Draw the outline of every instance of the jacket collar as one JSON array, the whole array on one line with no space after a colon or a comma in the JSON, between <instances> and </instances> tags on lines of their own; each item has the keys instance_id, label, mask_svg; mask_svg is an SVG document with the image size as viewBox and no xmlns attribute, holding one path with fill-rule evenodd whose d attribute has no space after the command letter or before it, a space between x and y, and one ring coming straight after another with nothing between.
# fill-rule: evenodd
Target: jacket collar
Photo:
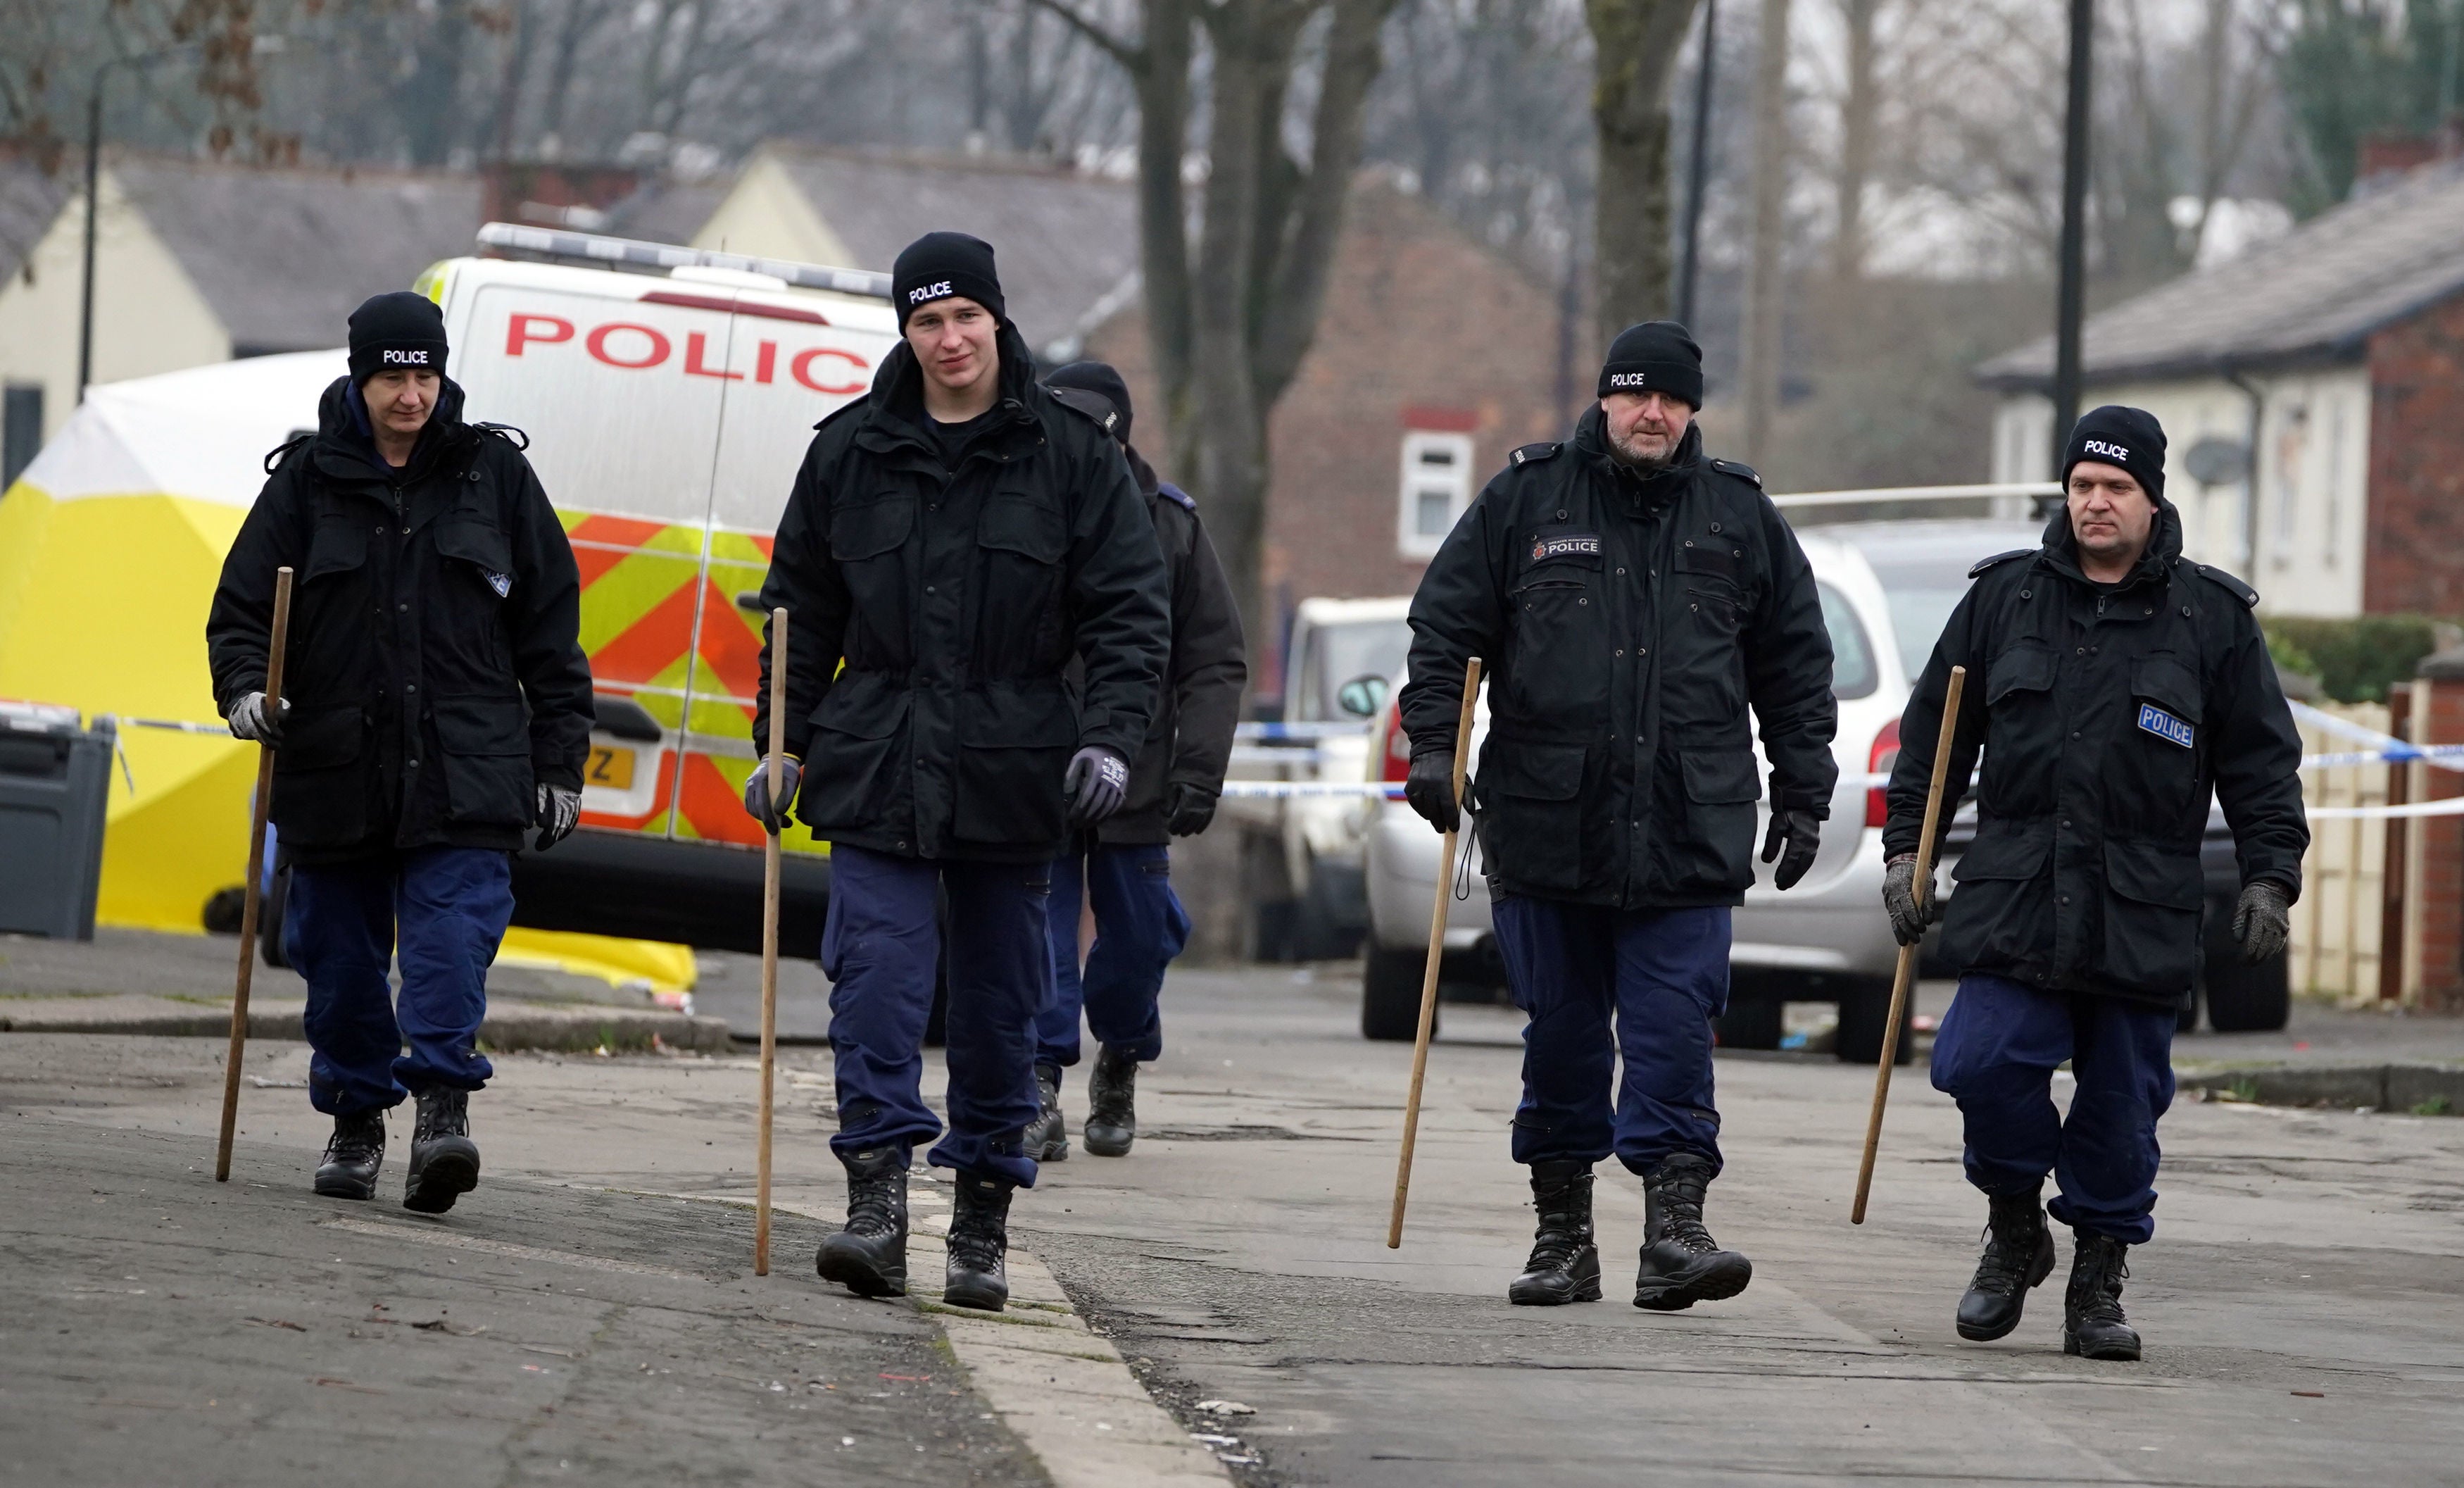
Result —
<instances>
[{"instance_id":1,"label":"jacket collar","mask_svg":"<svg viewBox=\"0 0 2464 1488\"><path fill-rule=\"evenodd\" d=\"M2179 510L2164 498L2158 496L2148 544L2120 586L2126 589L2152 580L2160 581L2182 555L2183 538ZM2042 553L2037 562L2052 571L2083 586L2094 587L2079 563L2076 541L2066 504L2057 505L2049 519L2042 537Z\"/></svg>"},{"instance_id":2,"label":"jacket collar","mask_svg":"<svg viewBox=\"0 0 2464 1488\"><path fill-rule=\"evenodd\" d=\"M1572 443L1578 455L1624 499L1630 509L1644 515L1661 510L1683 493L1697 476L1704 458L1700 422L1690 423L1667 465L1649 474L1639 473L1614 455L1606 431L1604 411L1595 403L1581 415Z\"/></svg>"},{"instance_id":3,"label":"jacket collar","mask_svg":"<svg viewBox=\"0 0 2464 1488\"><path fill-rule=\"evenodd\" d=\"M442 379L436 407L415 444L411 457L399 474L386 464L376 448L363 396L353 379L347 375L333 382L320 396L314 454L319 470L337 478L412 479L424 475L446 451L458 447L469 433L462 418L465 400L463 389L450 378Z\"/></svg>"},{"instance_id":4,"label":"jacket collar","mask_svg":"<svg viewBox=\"0 0 2464 1488\"><path fill-rule=\"evenodd\" d=\"M869 395L855 442L877 455L911 452L938 465L938 442L927 435L920 364L903 338L883 361ZM996 342L1000 356L1000 397L993 411L1007 414L975 443L970 455L986 455L1003 463L1021 457L1042 444L1037 410L1048 397L1035 381L1032 353L1010 322L1001 322Z\"/></svg>"}]
</instances>

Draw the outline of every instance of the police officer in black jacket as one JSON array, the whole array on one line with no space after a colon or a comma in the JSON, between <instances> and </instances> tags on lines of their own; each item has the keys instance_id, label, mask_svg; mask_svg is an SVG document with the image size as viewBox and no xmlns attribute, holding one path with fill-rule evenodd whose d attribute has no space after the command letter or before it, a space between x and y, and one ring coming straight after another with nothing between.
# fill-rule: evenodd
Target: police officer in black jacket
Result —
<instances>
[{"instance_id":1,"label":"police officer in black jacket","mask_svg":"<svg viewBox=\"0 0 2464 1488\"><path fill-rule=\"evenodd\" d=\"M2181 517L2164 498L2165 434L2148 412L2109 405L2079 419L2062 460L2066 499L2036 547L1979 563L1909 701L1888 796L1886 906L1901 943L1913 944L1926 927L1914 897L1914 860L1951 666L1968 669L1947 779L1966 782L1983 753L1975 838L1954 870L1941 950L1963 973L1933 1050L1932 1083L1956 1099L1964 1118L1967 1176L1989 1197L1989 1237L1955 1324L1964 1339L1998 1340L2018 1325L2026 1293L2049 1275L2056 1254L2039 1193L2049 1172L2059 1186L2051 1215L2075 1231L2075 1260L2065 1297L2064 1352L2136 1361L2142 1347L2120 1304L2126 1248L2151 1238L2158 1122L2174 1091L2168 1049L2200 956L2203 899L2200 847L2213 795L2233 833L2243 886L2233 929L2253 963L2282 950L2308 839L2298 775L2301 747L2243 581L2183 557ZM2069 1060L2076 1085L2066 1120L2049 1099L2051 1075Z\"/></svg>"},{"instance_id":2,"label":"police officer in black jacket","mask_svg":"<svg viewBox=\"0 0 2464 1488\"><path fill-rule=\"evenodd\" d=\"M1539 1232L1526 1271L1508 1289L1511 1301L1546 1305L1601 1297L1591 1208L1593 1165L1613 1153L1643 1181L1648 1211L1635 1305L1667 1311L1737 1295L1751 1278L1747 1257L1717 1246L1702 1223L1705 1188L1721 1169L1712 1077L1712 1024L1727 999L1731 911L1749 883L1758 781L1746 710L1759 717L1773 803L1763 860L1780 859L1775 886L1791 888L1813 863L1837 776L1831 646L1808 561L1750 469L1705 456L1692 416L1702 398L1701 352L1682 326L1662 322L1632 326L1614 342L1591 408L1568 443L1524 446L1467 510L1427 569L1410 611L1415 638L1399 707L1413 748L1406 798L1441 831L1455 825L1450 768L1466 658L1484 657L1492 712L1471 795L1498 938L1517 1003L1529 1018L1512 1156L1530 1167ZM1612 1107L1610 1078L1621 1053L1624 1083Z\"/></svg>"},{"instance_id":3,"label":"police officer in black jacket","mask_svg":"<svg viewBox=\"0 0 2464 1488\"><path fill-rule=\"evenodd\" d=\"M900 253L891 278L904 341L883 363L869 394L821 423L782 515L761 607L789 611L785 801L832 849L832 888L820 958L833 984L831 1029L841 1129L831 1144L849 1174L848 1224L822 1244L816 1269L865 1296L904 1295L909 1149L942 1132L920 1094L922 1038L935 983L937 892L949 897L947 1050L950 1128L928 1160L957 1172L945 1300L993 1310L1005 1305L1005 1224L1012 1190L1037 1175L1023 1134L1038 1116L1035 1025L1052 975L1045 922L1051 864L1068 833L1120 809L1170 651L1166 582L1153 525L1118 447L1095 420L1058 402L1035 381L1026 344L1007 319L991 246L961 233L935 233ZM765 825L778 822L764 769L755 772L745 804ZM770 638L765 634L755 738L767 744ZM1063 672L1073 655L1084 660L1084 696L1073 696Z\"/></svg>"},{"instance_id":4,"label":"police officer in black jacket","mask_svg":"<svg viewBox=\"0 0 2464 1488\"><path fill-rule=\"evenodd\" d=\"M1134 1082L1137 1064L1159 1057L1163 1046L1157 999L1167 966L1185 945L1192 925L1170 882L1168 839L1205 831L1221 793L1246 677L1241 618L1231 587L1188 494L1161 479L1130 441L1133 411L1126 383L1111 365L1090 361L1063 366L1045 380L1054 396L1098 419L1118 441L1152 517L1169 578L1173 652L1154 720L1133 766L1123 810L1074 839L1056 863L1050 917L1055 994L1040 1017L1036 1074L1043 1113L1028 1137L1029 1151L1040 1161L1062 1161L1069 1154L1066 1122L1059 1101L1063 1069L1079 1062L1081 1012L1100 1047L1089 1083L1088 1151L1102 1156L1126 1156L1135 1137ZM1097 934L1081 973L1078 938L1081 903L1090 901Z\"/></svg>"},{"instance_id":5,"label":"police officer in black jacket","mask_svg":"<svg viewBox=\"0 0 2464 1488\"><path fill-rule=\"evenodd\" d=\"M588 663L578 642L580 577L563 531L518 445L502 430L464 422L462 389L443 376L449 348L438 306L415 293L375 296L349 318L349 372L322 395L317 433L283 448L227 556L206 630L216 698L234 735L278 745L269 814L292 871L283 936L287 957L306 980L311 1103L336 1120L316 1191L358 1200L372 1197L385 1144L385 1111L413 1094L418 1105L405 1203L416 1211L442 1212L479 1180L479 1153L469 1134L467 1099L494 1072L474 1044L485 1012L484 977L513 913L509 856L531 828L544 850L575 827L593 713ZM296 572L282 700L264 697L276 568ZM398 1013L387 982L390 962L403 973Z\"/></svg>"}]
</instances>

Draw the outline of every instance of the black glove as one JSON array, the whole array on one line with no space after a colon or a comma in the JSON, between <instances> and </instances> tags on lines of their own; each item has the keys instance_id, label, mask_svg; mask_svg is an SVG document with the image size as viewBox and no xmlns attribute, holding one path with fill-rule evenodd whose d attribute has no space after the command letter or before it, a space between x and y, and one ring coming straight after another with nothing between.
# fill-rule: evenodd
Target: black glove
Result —
<instances>
[{"instance_id":1,"label":"black glove","mask_svg":"<svg viewBox=\"0 0 2464 1488\"><path fill-rule=\"evenodd\" d=\"M539 830L534 845L536 852L548 850L568 835L576 827L581 808L581 791L542 783L537 785L537 806L535 823Z\"/></svg>"},{"instance_id":2,"label":"black glove","mask_svg":"<svg viewBox=\"0 0 2464 1488\"><path fill-rule=\"evenodd\" d=\"M1760 858L1766 865L1780 858L1774 877L1774 886L1781 891L1796 885L1814 862L1819 846L1820 819L1808 811L1773 809Z\"/></svg>"},{"instance_id":3,"label":"black glove","mask_svg":"<svg viewBox=\"0 0 2464 1488\"><path fill-rule=\"evenodd\" d=\"M2255 965L2284 950L2289 933L2289 899L2283 888L2275 881L2262 879L2243 887L2231 927L2246 963Z\"/></svg>"},{"instance_id":4,"label":"black glove","mask_svg":"<svg viewBox=\"0 0 2464 1488\"><path fill-rule=\"evenodd\" d=\"M1917 944L1922 940L1930 922L1939 918L1939 905L1930 905L1921 908L1916 901L1916 855L1910 852L1888 860L1882 894L1896 942L1903 946Z\"/></svg>"},{"instance_id":5,"label":"black glove","mask_svg":"<svg viewBox=\"0 0 2464 1488\"><path fill-rule=\"evenodd\" d=\"M1188 836L1202 833L1210 824L1216 810L1219 793L1198 786L1182 783L1172 786L1167 823L1169 834L1176 836Z\"/></svg>"},{"instance_id":6,"label":"black glove","mask_svg":"<svg viewBox=\"0 0 2464 1488\"><path fill-rule=\"evenodd\" d=\"M1405 787L1406 803L1441 833L1460 831L1461 811L1453 781L1453 756L1449 750L1436 749L1416 753L1411 762Z\"/></svg>"},{"instance_id":7,"label":"black glove","mask_svg":"<svg viewBox=\"0 0 2464 1488\"><path fill-rule=\"evenodd\" d=\"M1103 746L1089 745L1078 750L1071 758L1065 778L1065 795L1068 803L1068 824L1074 829L1090 826L1113 815L1125 802L1129 778L1129 766L1118 754Z\"/></svg>"},{"instance_id":8,"label":"black glove","mask_svg":"<svg viewBox=\"0 0 2464 1488\"><path fill-rule=\"evenodd\" d=\"M794 756L782 756L781 760L781 792L778 810L774 810L769 790L769 773L766 757L759 764L746 788L744 798L745 810L771 833L779 833L784 829L784 810L796 800L801 781L801 763Z\"/></svg>"},{"instance_id":9,"label":"black glove","mask_svg":"<svg viewBox=\"0 0 2464 1488\"><path fill-rule=\"evenodd\" d=\"M278 748L282 743L282 726L290 707L288 700L277 700L275 707L268 711L266 695L261 691L253 691L244 695L233 706L226 721L233 737Z\"/></svg>"}]
</instances>

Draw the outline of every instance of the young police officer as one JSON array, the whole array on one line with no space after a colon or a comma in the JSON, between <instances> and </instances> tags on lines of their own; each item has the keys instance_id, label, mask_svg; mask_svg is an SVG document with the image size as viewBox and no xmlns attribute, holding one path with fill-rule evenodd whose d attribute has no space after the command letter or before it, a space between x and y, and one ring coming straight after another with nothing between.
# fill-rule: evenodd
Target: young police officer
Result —
<instances>
[{"instance_id":1,"label":"young police officer","mask_svg":"<svg viewBox=\"0 0 2464 1488\"><path fill-rule=\"evenodd\" d=\"M1170 883L1167 839L1201 833L1211 820L1226 768L1246 676L1240 615L1226 577L1188 494L1161 479L1130 441L1132 408L1126 384L1112 366L1092 361L1067 365L1045 379L1055 397L1095 417L1118 440L1153 520L1169 577L1173 651L1153 722L1133 766L1126 804L1118 813L1076 837L1055 865L1050 919L1055 995L1039 1019L1036 1074L1043 1112L1026 1142L1038 1161L1066 1160L1069 1146L1059 1100L1062 1069L1079 1062L1081 1008L1100 1048L1089 1083L1085 1146L1098 1156L1126 1156L1134 1138L1134 1078L1138 1063L1158 1058L1162 1048L1157 998L1167 966L1184 946L1191 925ZM1078 941L1082 888L1092 903L1097 934L1081 976Z\"/></svg>"},{"instance_id":2,"label":"young police officer","mask_svg":"<svg viewBox=\"0 0 2464 1488\"><path fill-rule=\"evenodd\" d=\"M1985 1253L1956 1315L1962 1338L1998 1340L2019 1324L2026 1293L2049 1275L2056 1254L2038 1193L2049 1171L2060 1188L2051 1212L2077 1235L2064 1316L2065 1353L2136 1361L2142 1347L2120 1304L2126 1247L2151 1238L2158 1121L2175 1090L2168 1047L2200 957L2203 894L2200 848L2212 792L2233 833L2243 887L2233 930L2253 963L2281 951L2308 837L2297 774L2301 747L2253 610L2258 595L2235 577L2183 559L2181 519L2164 497L2165 437L2155 418L2141 410L2104 406L2079 420L2062 459L2066 504L2049 522L2041 544L1980 562L1906 708L1888 800L1886 906L1901 943L1913 944L1926 928L1914 898L1914 860L1950 666L1968 669L1947 779L1964 783L1983 751L1976 837L1955 871L1942 950L1964 973L1934 1047L1931 1077L1962 1109L1968 1178L1989 1197ZM2070 1060L2076 1087L2066 1121L2048 1099L2052 1072Z\"/></svg>"},{"instance_id":3,"label":"young police officer","mask_svg":"<svg viewBox=\"0 0 2464 1488\"><path fill-rule=\"evenodd\" d=\"M324 391L316 434L286 446L228 554L206 630L216 694L233 735L278 745L269 813L290 869L285 953L306 981L311 1104L336 1119L316 1191L346 1198L372 1198L385 1145L385 1111L413 1094L418 1105L405 1205L439 1213L478 1183L480 1154L469 1135L467 1101L493 1073L473 1045L485 1012L484 977L511 918L510 855L532 826L543 850L574 828L593 713L588 664L579 643L579 572L561 527L517 445L494 429L462 421L463 390L443 375L449 347L438 306L415 293L371 298L349 318L349 373ZM296 570L282 700L263 696L276 568ZM398 1015L386 976L398 959L403 980Z\"/></svg>"},{"instance_id":4,"label":"young police officer","mask_svg":"<svg viewBox=\"0 0 2464 1488\"><path fill-rule=\"evenodd\" d=\"M1152 522L1117 447L1095 421L1060 404L1034 381L1027 345L1006 318L991 247L961 233L931 233L899 254L891 279L904 340L882 364L869 395L823 421L788 500L760 603L790 611L784 803L832 847L833 882L820 959L833 985L831 1028L841 1127L831 1145L849 1174L848 1224L822 1244L816 1269L865 1296L904 1295L909 1149L941 1131L920 1096L921 1044L935 983L937 891L950 899L948 1046L950 1132L928 1160L957 1171L945 1299L992 1310L1005 1305L1005 1220L1012 1189L1036 1178L1023 1136L1038 1115L1034 1024L1048 993L1047 897L1051 866L1069 828L1103 820L1121 806L1170 650L1164 575ZM780 818L760 769L747 788L746 809L769 825ZM768 740L768 638L754 738ZM1083 700L1063 678L1073 653L1085 663Z\"/></svg>"},{"instance_id":5,"label":"young police officer","mask_svg":"<svg viewBox=\"0 0 2464 1488\"><path fill-rule=\"evenodd\" d=\"M1571 442L1521 447L1459 522L1425 573L1410 612L1416 637L1399 706L1414 747L1406 798L1441 831L1457 821L1450 776L1465 659L1484 657L1492 711L1472 798L1496 929L1517 1002L1529 1018L1512 1156L1529 1166L1539 1229L1527 1270L1507 1292L1515 1303L1554 1304L1601 1297L1591 1205L1594 1164L1613 1153L1644 1182L1648 1219L1634 1303L1664 1311L1737 1295L1751 1278L1747 1257L1718 1248L1702 1223L1705 1188L1721 1169L1711 1065L1712 1021L1727 1004L1731 911L1749 883L1757 783L1746 708L1759 716L1774 804L1763 861L1781 857L1774 883L1791 888L1813 863L1835 780L1831 647L1808 562L1750 469L1705 456L1692 418L1703 394L1700 350L1681 326L1664 322L1635 325L1618 336ZM1611 1108L1612 1065L1623 1055L1623 1088Z\"/></svg>"}]
</instances>

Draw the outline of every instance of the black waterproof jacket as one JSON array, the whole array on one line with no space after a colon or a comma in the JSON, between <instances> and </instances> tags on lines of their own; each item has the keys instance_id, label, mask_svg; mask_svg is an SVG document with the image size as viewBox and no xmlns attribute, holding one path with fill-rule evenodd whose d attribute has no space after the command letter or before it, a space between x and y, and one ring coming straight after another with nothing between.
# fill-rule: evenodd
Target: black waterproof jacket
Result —
<instances>
[{"instance_id":1,"label":"black waterproof jacket","mask_svg":"<svg viewBox=\"0 0 2464 1488\"><path fill-rule=\"evenodd\" d=\"M1492 711L1472 796L1487 873L1501 891L1639 910L1738 903L1751 880L1757 780L1747 708L1758 715L1775 804L1826 817L1836 778L1833 654L1812 571L1793 535L1749 468L1703 456L1699 429L1687 431L1670 470L1639 480L1610 454L1598 407L1585 412L1571 442L1522 447L1468 508L1425 571L1409 614L1415 636L1399 709L1415 753L1452 750L1466 658L1483 656Z\"/></svg>"},{"instance_id":2,"label":"black waterproof jacket","mask_svg":"<svg viewBox=\"0 0 2464 1488\"><path fill-rule=\"evenodd\" d=\"M785 747L805 768L795 814L824 839L906 856L1002 861L1049 860L1065 843L1064 774L1076 748L1100 744L1133 762L1148 732L1171 645L1166 576L1152 521L1114 439L1035 383L1024 342L1005 323L999 334L1002 396L992 419L949 470L922 408L920 367L904 343L885 360L870 393L820 424L782 516L761 605L790 611ZM766 749L771 643L766 623L754 740ZM1063 673L1073 654L1085 660L1084 697L1074 696Z\"/></svg>"},{"instance_id":3,"label":"black waterproof jacket","mask_svg":"<svg viewBox=\"0 0 2464 1488\"><path fill-rule=\"evenodd\" d=\"M2308 835L2298 771L2302 748L2253 609L2258 597L2240 580L2183 558L2177 511L2162 502L2146 553L2122 583L2100 587L2081 573L2066 510L2054 514L2041 545L1979 563L1969 591L1951 615L1902 719L1902 747L1888 789L1887 853L1916 851L1951 666L1968 669L1947 780L1966 781L1983 752L1976 837L1954 869L1942 951L1953 965L2035 985L2179 1006L2189 996L2201 946L2203 892L2200 846L2213 795L2233 833L2242 882L2272 879L2297 899Z\"/></svg>"},{"instance_id":4,"label":"black waterproof jacket","mask_svg":"<svg viewBox=\"0 0 2464 1488\"><path fill-rule=\"evenodd\" d=\"M1154 719L1133 766L1126 805L1095 829L1096 839L1107 844L1152 845L1170 841L1167 821L1172 787L1184 784L1219 794L1226 772L1246 677L1242 621L1231 586L1188 494L1159 479L1151 466L1133 450L1128 452L1132 472L1146 499L1169 578L1173 651Z\"/></svg>"},{"instance_id":5,"label":"black waterproof jacket","mask_svg":"<svg viewBox=\"0 0 2464 1488\"><path fill-rule=\"evenodd\" d=\"M322 394L318 433L285 447L228 553L208 619L207 639L217 703L223 712L265 682L276 567L295 568L283 693L291 701L269 811L287 855L313 866L433 844L514 850L536 816L535 782L580 789L593 716L589 664L579 643L579 575L565 534L519 447L502 433L462 422L463 391L450 379L407 465L390 470L350 412L346 377Z\"/></svg>"}]
</instances>

